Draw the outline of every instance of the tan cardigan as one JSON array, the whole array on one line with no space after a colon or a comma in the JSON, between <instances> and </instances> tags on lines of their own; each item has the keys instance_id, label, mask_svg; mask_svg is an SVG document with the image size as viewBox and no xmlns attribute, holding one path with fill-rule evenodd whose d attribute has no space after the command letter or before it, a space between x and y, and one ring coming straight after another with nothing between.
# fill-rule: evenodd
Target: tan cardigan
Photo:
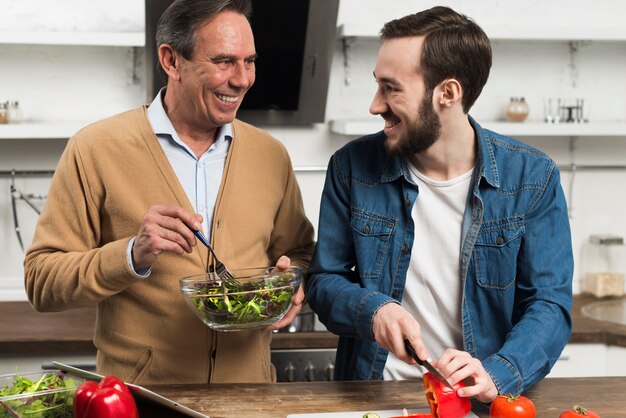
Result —
<instances>
[{"instance_id":1,"label":"tan cardigan","mask_svg":"<svg viewBox=\"0 0 626 418\"><path fill-rule=\"evenodd\" d=\"M194 211L148 122L145 106L93 124L79 131L68 143L52 180L46 205L39 219L33 242L25 257L25 286L30 301L37 311L58 311L98 304L94 343L98 347L97 368L100 374L114 374L127 381L140 384L230 382L275 382L269 349L271 332L265 330L223 333L212 331L193 314L180 293L178 281L181 277L208 271L210 259L206 248L198 245L191 254L162 253L153 267L149 278L140 279L132 275L125 256L128 242L138 231L143 215L154 204L173 204ZM288 255L295 265L307 267L313 250L313 228L305 216L300 191L285 148L265 132L236 120L233 124L233 137L217 199L212 236L220 257L231 269L270 265L282 255Z\"/></svg>"}]
</instances>

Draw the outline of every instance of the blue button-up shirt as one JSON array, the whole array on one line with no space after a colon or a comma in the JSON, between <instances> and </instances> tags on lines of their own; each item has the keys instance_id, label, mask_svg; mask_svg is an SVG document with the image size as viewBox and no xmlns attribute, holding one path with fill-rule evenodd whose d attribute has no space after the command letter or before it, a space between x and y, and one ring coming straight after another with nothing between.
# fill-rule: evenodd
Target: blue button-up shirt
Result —
<instances>
[{"instance_id":1,"label":"blue button-up shirt","mask_svg":"<svg viewBox=\"0 0 626 418\"><path fill-rule=\"evenodd\" d=\"M461 324L464 350L480 360L501 393L521 393L545 376L558 358L571 333L571 316L573 259L568 213L558 170L554 162L542 152L513 139L483 129L470 117L477 139L477 159L464 216L460 246L460 279L462 287ZM317 247L309 269L307 292L309 303L327 328L340 336L337 353L335 375L338 380L381 379L388 352L376 343L372 330L373 317L379 308L386 303L401 302L415 233L410 211L419 194L403 158L388 155L384 147L385 135L381 132L351 142L335 153L330 161L321 203Z\"/></svg>"},{"instance_id":2,"label":"blue button-up shirt","mask_svg":"<svg viewBox=\"0 0 626 418\"><path fill-rule=\"evenodd\" d=\"M147 110L147 116L157 137L185 192L195 211L203 216L203 229L207 238L211 240L211 229L216 201L223 174L224 166L232 137L232 124L227 124L222 126L219 131L216 140L206 152L197 158L189 146L181 140L171 123L165 111L162 103L161 92L159 92Z\"/></svg>"},{"instance_id":3,"label":"blue button-up shirt","mask_svg":"<svg viewBox=\"0 0 626 418\"><path fill-rule=\"evenodd\" d=\"M163 88L156 96L147 110L147 117L178 179L195 211L203 216L202 228L206 237L210 241L215 207L220 185L222 180L224 166L232 138L232 124L225 124L219 130L216 140L206 152L197 158L189 146L181 140L165 111L162 101ZM145 278L151 273L151 268L135 271L132 260L132 248L134 244L134 237L129 242L126 253L128 263L132 271L139 277Z\"/></svg>"}]
</instances>

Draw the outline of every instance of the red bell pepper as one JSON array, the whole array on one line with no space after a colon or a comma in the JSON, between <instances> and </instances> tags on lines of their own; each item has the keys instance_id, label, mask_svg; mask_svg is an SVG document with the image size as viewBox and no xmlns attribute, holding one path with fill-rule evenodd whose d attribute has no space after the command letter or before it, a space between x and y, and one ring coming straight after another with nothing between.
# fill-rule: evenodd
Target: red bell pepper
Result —
<instances>
[{"instance_id":1,"label":"red bell pepper","mask_svg":"<svg viewBox=\"0 0 626 418\"><path fill-rule=\"evenodd\" d=\"M450 388L436 378L429 372L423 374L423 381L425 389L425 394L430 407L433 418L463 418L471 411L471 403L469 398L459 396L456 392L458 389L465 386L462 381L454 385L454 390Z\"/></svg>"},{"instance_id":2,"label":"red bell pepper","mask_svg":"<svg viewBox=\"0 0 626 418\"><path fill-rule=\"evenodd\" d=\"M123 381L114 376L106 376L98 383L91 381L84 381L77 389L74 397L73 410L73 414L74 418L138 418L139 414L135 401L130 391Z\"/></svg>"}]
</instances>

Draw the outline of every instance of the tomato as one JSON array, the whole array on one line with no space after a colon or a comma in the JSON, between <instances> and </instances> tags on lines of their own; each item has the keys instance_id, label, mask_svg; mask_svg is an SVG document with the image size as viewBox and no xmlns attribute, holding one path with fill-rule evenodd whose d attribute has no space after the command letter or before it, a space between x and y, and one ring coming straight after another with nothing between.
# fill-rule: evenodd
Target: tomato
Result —
<instances>
[{"instance_id":1,"label":"tomato","mask_svg":"<svg viewBox=\"0 0 626 418\"><path fill-rule=\"evenodd\" d=\"M577 418L584 417L595 418L599 418L598 414L592 411L588 410L584 407L580 405L574 405L572 409L564 412L558 418Z\"/></svg>"},{"instance_id":2,"label":"tomato","mask_svg":"<svg viewBox=\"0 0 626 418\"><path fill-rule=\"evenodd\" d=\"M533 402L529 399L520 395L506 394L504 395L499 395L492 403L490 409L490 418L536 418L536 410Z\"/></svg>"},{"instance_id":3,"label":"tomato","mask_svg":"<svg viewBox=\"0 0 626 418\"><path fill-rule=\"evenodd\" d=\"M456 391L460 388L465 386L463 382L456 383L453 390L436 378L429 371L423 375L423 380L426 398L429 404L433 418L463 418L471 411L471 404L469 398L459 396Z\"/></svg>"},{"instance_id":4,"label":"tomato","mask_svg":"<svg viewBox=\"0 0 626 418\"><path fill-rule=\"evenodd\" d=\"M389 418L431 418L433 417L432 414L428 413L413 413L409 414L400 416L395 416Z\"/></svg>"}]
</instances>

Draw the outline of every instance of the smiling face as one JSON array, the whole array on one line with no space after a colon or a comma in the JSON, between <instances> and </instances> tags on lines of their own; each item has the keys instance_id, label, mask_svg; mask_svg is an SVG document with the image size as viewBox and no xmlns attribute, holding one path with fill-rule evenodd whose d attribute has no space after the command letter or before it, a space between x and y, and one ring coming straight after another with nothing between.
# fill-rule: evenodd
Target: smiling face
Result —
<instances>
[{"instance_id":1,"label":"smiling face","mask_svg":"<svg viewBox=\"0 0 626 418\"><path fill-rule=\"evenodd\" d=\"M168 114L173 121L175 120L193 130L213 130L234 120L245 94L255 81L255 64L256 54L253 35L248 21L243 15L230 11L226 11L219 14L197 30L195 49L192 60L187 60L176 52L177 70L177 79L169 78L166 96L171 94L169 103Z\"/></svg>"},{"instance_id":2,"label":"smiling face","mask_svg":"<svg viewBox=\"0 0 626 418\"><path fill-rule=\"evenodd\" d=\"M441 122L433 106L433 90L427 91L424 82L419 66L419 58L423 43L423 37L405 37L385 40L380 49L374 71L374 75L378 88L370 108L370 112L375 115L381 115L385 121L384 133L387 137L385 144L387 149L390 154L409 157L430 147L439 137L441 129Z\"/></svg>"}]
</instances>

